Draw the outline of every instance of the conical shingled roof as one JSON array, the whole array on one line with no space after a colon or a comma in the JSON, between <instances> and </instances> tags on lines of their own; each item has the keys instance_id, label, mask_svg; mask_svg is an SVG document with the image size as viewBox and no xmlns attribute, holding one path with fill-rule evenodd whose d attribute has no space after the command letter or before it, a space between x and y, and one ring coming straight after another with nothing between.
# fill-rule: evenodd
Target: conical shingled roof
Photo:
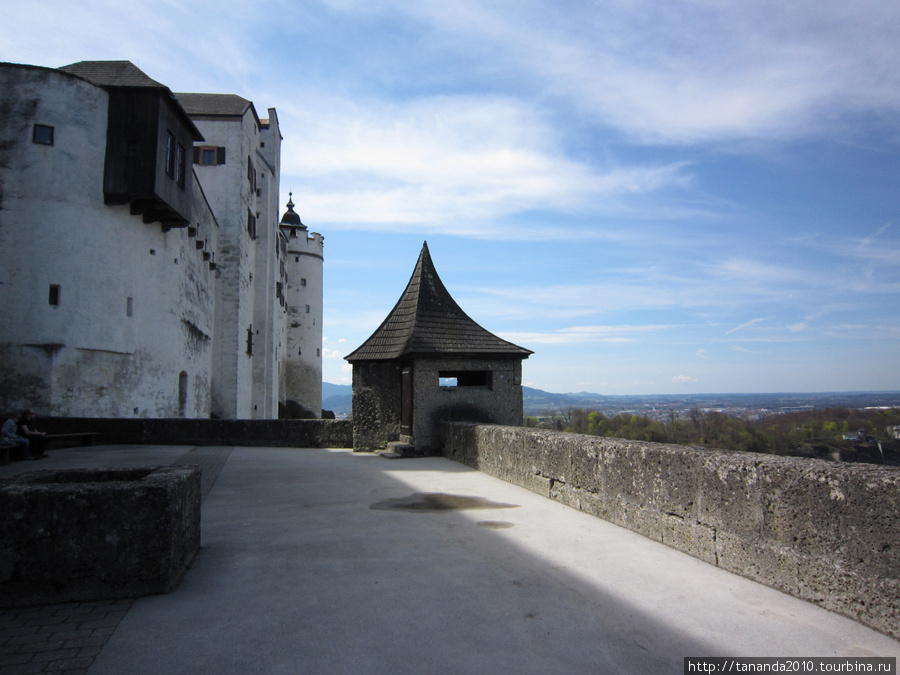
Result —
<instances>
[{"instance_id":1,"label":"conical shingled roof","mask_svg":"<svg viewBox=\"0 0 900 675\"><path fill-rule=\"evenodd\" d=\"M394 360L419 356L458 356L526 359L533 352L497 337L477 324L458 306L442 283L434 267L426 242L423 247L412 276L400 299L381 325L360 347L344 358L349 362Z\"/></svg>"}]
</instances>

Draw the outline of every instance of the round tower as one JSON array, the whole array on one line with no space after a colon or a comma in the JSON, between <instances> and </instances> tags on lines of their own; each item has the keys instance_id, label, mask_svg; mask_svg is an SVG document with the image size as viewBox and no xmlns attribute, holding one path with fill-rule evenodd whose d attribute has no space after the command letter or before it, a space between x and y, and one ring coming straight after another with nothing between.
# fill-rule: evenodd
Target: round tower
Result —
<instances>
[{"instance_id":1,"label":"round tower","mask_svg":"<svg viewBox=\"0 0 900 675\"><path fill-rule=\"evenodd\" d=\"M322 328L323 306L323 235L309 231L295 211L290 192L287 208L279 223L280 231L286 242L286 282L284 292L287 316L287 347L283 365L283 388L281 397L288 417L320 417L322 402Z\"/></svg>"}]
</instances>

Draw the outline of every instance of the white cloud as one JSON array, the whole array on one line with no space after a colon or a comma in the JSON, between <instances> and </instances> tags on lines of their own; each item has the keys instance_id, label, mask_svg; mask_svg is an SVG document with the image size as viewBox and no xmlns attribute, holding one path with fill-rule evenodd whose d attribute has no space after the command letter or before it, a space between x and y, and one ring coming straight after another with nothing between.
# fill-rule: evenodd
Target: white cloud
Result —
<instances>
[{"instance_id":1,"label":"white cloud","mask_svg":"<svg viewBox=\"0 0 900 675\"><path fill-rule=\"evenodd\" d=\"M678 143L719 139L805 136L841 122L847 113L868 112L889 115L900 109L900 56L894 46L900 25L900 5L871 0L848 3L838 0L824 0L814 3L786 3L772 0L750 3L723 3L710 0L662 3L651 0L622 0L575 6L523 0L513 6L474 0L459 0L450 12L443 2L395 3L452 35L469 34L480 43L487 41L514 62L519 74L530 74L586 112L647 141Z\"/></svg>"},{"instance_id":2,"label":"white cloud","mask_svg":"<svg viewBox=\"0 0 900 675\"><path fill-rule=\"evenodd\" d=\"M597 325L595 326L574 326L546 332L504 332L502 337L515 343L526 344L539 344L570 345L596 343L605 343L609 344L635 342L640 335L663 332L678 327L667 325L629 325L611 326Z\"/></svg>"},{"instance_id":3,"label":"white cloud","mask_svg":"<svg viewBox=\"0 0 900 675\"><path fill-rule=\"evenodd\" d=\"M303 151L283 157L284 184L294 181L303 185L303 212L315 223L389 226L393 232L406 226L416 231L451 230L457 234L484 236L488 221L537 208L579 212L598 200L648 193L689 183L685 164L611 165L602 169L565 157L558 148L559 139L543 116L526 104L509 98L470 95L433 97L403 102L316 97L304 106L280 106L279 116L304 132Z\"/></svg>"},{"instance_id":4,"label":"white cloud","mask_svg":"<svg viewBox=\"0 0 900 675\"><path fill-rule=\"evenodd\" d=\"M676 384L689 384L699 382L697 378L685 375L677 375L672 377L672 382Z\"/></svg>"}]
</instances>

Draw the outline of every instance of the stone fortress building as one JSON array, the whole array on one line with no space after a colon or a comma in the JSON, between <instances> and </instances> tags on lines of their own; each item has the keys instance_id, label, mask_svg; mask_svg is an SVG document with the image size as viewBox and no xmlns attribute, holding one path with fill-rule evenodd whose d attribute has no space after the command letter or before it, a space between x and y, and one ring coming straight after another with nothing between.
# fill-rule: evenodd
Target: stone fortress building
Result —
<instances>
[{"instance_id":1,"label":"stone fortress building","mask_svg":"<svg viewBox=\"0 0 900 675\"><path fill-rule=\"evenodd\" d=\"M275 108L262 120L251 102L232 94L175 94L127 61L77 63L59 69L0 63L0 289L3 311L0 333L0 411L34 407L42 415L80 417L217 417L231 419L273 419L286 410L309 416L321 415L322 287L323 237L306 229L290 201L282 222L278 220L281 134Z\"/></svg>"}]
</instances>

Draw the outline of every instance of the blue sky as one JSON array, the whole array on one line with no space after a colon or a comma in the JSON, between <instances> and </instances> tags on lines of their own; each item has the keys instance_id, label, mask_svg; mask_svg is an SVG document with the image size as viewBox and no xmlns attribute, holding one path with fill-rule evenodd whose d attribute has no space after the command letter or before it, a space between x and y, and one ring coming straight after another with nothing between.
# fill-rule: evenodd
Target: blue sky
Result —
<instances>
[{"instance_id":1,"label":"blue sky","mask_svg":"<svg viewBox=\"0 0 900 675\"><path fill-rule=\"evenodd\" d=\"M560 2L464 0L176 1L139 2L38 0L0 5L0 60L55 67L82 60L128 59L175 91L236 93L253 101L261 114L275 106L283 128L282 203L289 190L306 225L325 236L324 380L349 384L350 368L342 358L371 335L402 293L425 239L444 283L462 308L486 329L536 352L524 364L524 384L551 391L620 394L867 390L900 389L900 4L881 0L793 2L703 0Z\"/></svg>"}]
</instances>

